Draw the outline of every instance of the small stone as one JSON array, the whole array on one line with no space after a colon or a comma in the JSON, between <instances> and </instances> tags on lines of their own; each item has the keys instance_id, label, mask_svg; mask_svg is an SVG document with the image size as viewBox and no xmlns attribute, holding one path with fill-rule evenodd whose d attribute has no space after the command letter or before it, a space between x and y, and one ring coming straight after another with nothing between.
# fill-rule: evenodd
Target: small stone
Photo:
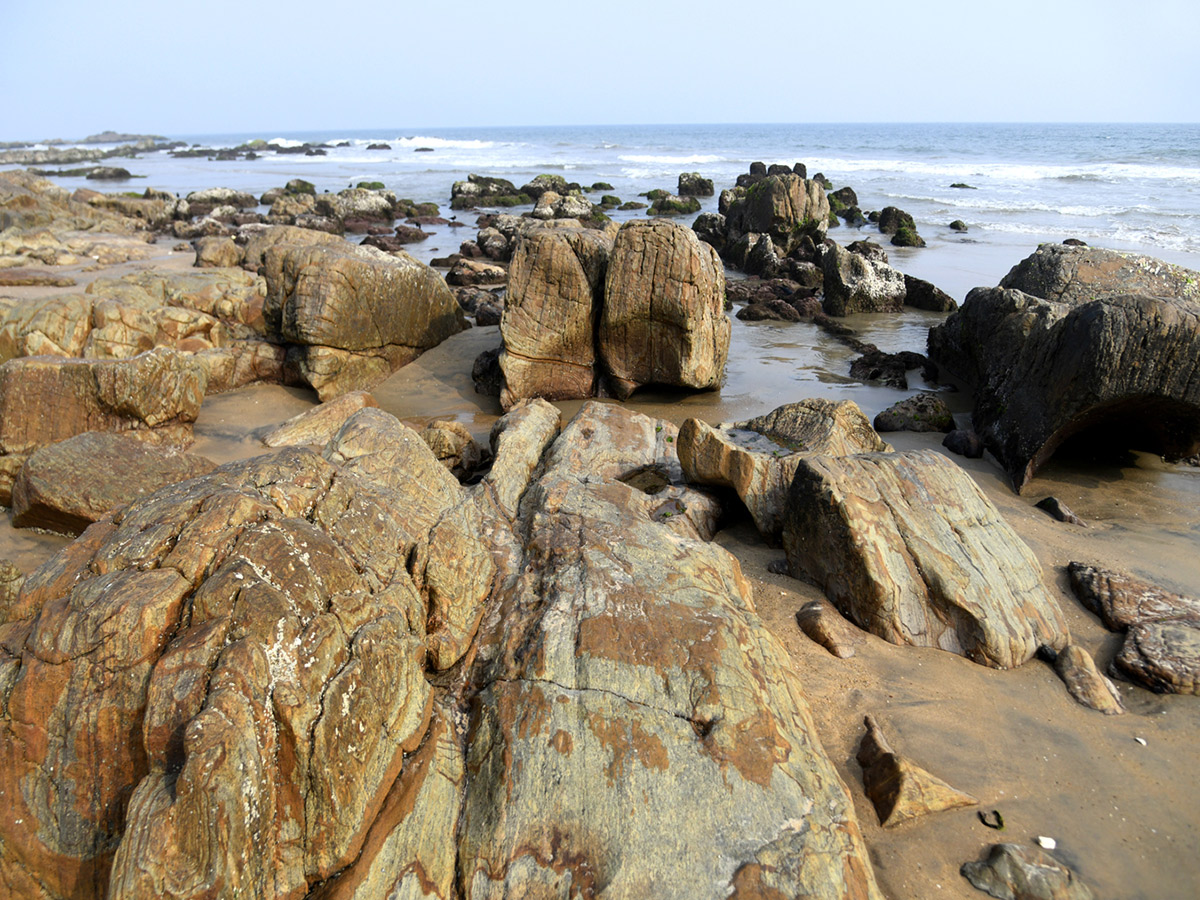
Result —
<instances>
[{"instance_id":1,"label":"small stone","mask_svg":"<svg viewBox=\"0 0 1200 900\"><path fill-rule=\"evenodd\" d=\"M1036 507L1050 514L1059 521L1086 527L1086 523L1072 512L1068 507L1057 498L1050 496L1038 502Z\"/></svg>"},{"instance_id":2,"label":"small stone","mask_svg":"<svg viewBox=\"0 0 1200 900\"><path fill-rule=\"evenodd\" d=\"M1072 644L1058 654L1055 663L1056 671L1064 682L1072 696L1080 704L1108 715L1114 715L1125 712L1118 693L1113 683L1098 671L1090 654L1080 646Z\"/></svg>"},{"instance_id":3,"label":"small stone","mask_svg":"<svg viewBox=\"0 0 1200 900\"><path fill-rule=\"evenodd\" d=\"M1091 890L1078 879L1074 872L1040 849L1028 848L1014 844L996 844L991 847L985 860L965 863L961 868L961 874L976 888L1002 900L1090 900L1094 896Z\"/></svg>"},{"instance_id":4,"label":"small stone","mask_svg":"<svg viewBox=\"0 0 1200 900\"><path fill-rule=\"evenodd\" d=\"M1147 741L1143 738L1139 737L1134 737L1135 741L1137 741L1140 745L1145 746L1147 745Z\"/></svg>"},{"instance_id":5,"label":"small stone","mask_svg":"<svg viewBox=\"0 0 1200 900\"><path fill-rule=\"evenodd\" d=\"M854 646L863 644L865 639L862 632L846 620L828 600L822 598L806 603L796 614L797 622L802 631L811 639L839 658L848 658L855 655Z\"/></svg>"},{"instance_id":6,"label":"small stone","mask_svg":"<svg viewBox=\"0 0 1200 900\"><path fill-rule=\"evenodd\" d=\"M1057 842L1052 838L1044 836L1038 836L1037 839L1038 844L1044 849L1052 850L1056 848Z\"/></svg>"}]
</instances>

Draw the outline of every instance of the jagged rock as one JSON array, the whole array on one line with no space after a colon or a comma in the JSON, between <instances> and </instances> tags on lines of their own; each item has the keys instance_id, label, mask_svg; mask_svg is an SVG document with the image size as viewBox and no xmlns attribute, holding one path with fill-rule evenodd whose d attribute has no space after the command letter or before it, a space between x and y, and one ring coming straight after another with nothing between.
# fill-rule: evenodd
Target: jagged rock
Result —
<instances>
[{"instance_id":1,"label":"jagged rock","mask_svg":"<svg viewBox=\"0 0 1200 900\"><path fill-rule=\"evenodd\" d=\"M1179 594L1121 572L1071 561L1068 571L1073 590L1084 606L1098 615L1109 630L1122 631L1132 626L1156 621L1179 620L1200 627L1200 600Z\"/></svg>"},{"instance_id":2,"label":"jagged rock","mask_svg":"<svg viewBox=\"0 0 1200 900\"><path fill-rule=\"evenodd\" d=\"M719 386L724 376L732 325L724 312L725 283L723 266L714 248L701 242L689 228L663 220L631 221L624 224L616 235L607 269L603 305L598 320L597 349L611 388L623 399L642 385L655 384L705 390Z\"/></svg>"},{"instance_id":3,"label":"jagged rock","mask_svg":"<svg viewBox=\"0 0 1200 900\"><path fill-rule=\"evenodd\" d=\"M202 365L176 352L159 348L126 360L91 360L32 357L10 360L0 366L0 504L11 505L12 483L24 462L36 449L88 431L137 432L145 441L185 445L191 442L192 425L198 414L207 384Z\"/></svg>"},{"instance_id":4,"label":"jagged rock","mask_svg":"<svg viewBox=\"0 0 1200 900\"><path fill-rule=\"evenodd\" d=\"M863 722L867 730L860 743L855 759L861 767L865 793L875 807L881 826L886 828L935 812L979 804L977 799L954 788L906 758L894 752L884 737L876 720L868 714Z\"/></svg>"},{"instance_id":5,"label":"jagged rock","mask_svg":"<svg viewBox=\"0 0 1200 900\"><path fill-rule=\"evenodd\" d=\"M536 396L553 400L592 397L595 393L597 340L596 331L597 310L603 302L604 281L613 244L604 234L589 229L535 231L521 238L513 258L500 330L505 345L499 363L505 379L500 401L506 410L522 399Z\"/></svg>"},{"instance_id":6,"label":"jagged rock","mask_svg":"<svg viewBox=\"0 0 1200 900\"><path fill-rule=\"evenodd\" d=\"M796 614L797 622L802 631L812 640L826 649L836 658L849 658L855 655L855 647L866 642L862 632L846 620L828 600L821 598L807 602Z\"/></svg>"},{"instance_id":7,"label":"jagged rock","mask_svg":"<svg viewBox=\"0 0 1200 900\"><path fill-rule=\"evenodd\" d=\"M272 448L296 446L323 447L341 428L349 418L361 409L378 405L370 392L353 391L332 399L295 416L280 425L262 438L263 445Z\"/></svg>"},{"instance_id":8,"label":"jagged rock","mask_svg":"<svg viewBox=\"0 0 1200 900\"><path fill-rule=\"evenodd\" d=\"M1121 714L1125 711L1119 695L1113 684L1097 670L1092 656L1082 647L1071 644L1058 653L1055 662L1056 672L1066 685L1073 698L1083 705L1109 715Z\"/></svg>"},{"instance_id":9,"label":"jagged rock","mask_svg":"<svg viewBox=\"0 0 1200 900\"><path fill-rule=\"evenodd\" d=\"M749 187L744 196L733 201L724 212L729 228L739 233L755 232L769 234L783 256L789 255L804 235L820 241L828 230L829 201L820 184L795 174L778 174L768 176Z\"/></svg>"},{"instance_id":10,"label":"jagged rock","mask_svg":"<svg viewBox=\"0 0 1200 900\"><path fill-rule=\"evenodd\" d=\"M722 255L726 245L726 235L727 229L725 216L718 213L702 213L695 221L692 226L698 237L703 241L713 246Z\"/></svg>"},{"instance_id":11,"label":"jagged rock","mask_svg":"<svg viewBox=\"0 0 1200 900\"><path fill-rule=\"evenodd\" d=\"M901 310L907 292L903 274L884 263L875 261L865 255L849 251L835 244L826 246L820 258L825 292L823 303L824 310L828 315L843 316L857 312L897 312Z\"/></svg>"},{"instance_id":12,"label":"jagged rock","mask_svg":"<svg viewBox=\"0 0 1200 900\"><path fill-rule=\"evenodd\" d=\"M905 290L904 304L910 307L939 312L951 312L959 308L957 302L947 294L929 282L910 275L904 274Z\"/></svg>"},{"instance_id":13,"label":"jagged rock","mask_svg":"<svg viewBox=\"0 0 1200 900\"><path fill-rule=\"evenodd\" d=\"M973 290L962 308L929 333L929 356L971 385L975 390L974 427L1005 469L1018 492L1068 439L1126 448L1132 443L1171 459L1186 457L1200 447L1200 286L1186 284L1188 276L1200 281L1200 276L1149 258L1092 249L1044 245L1034 255L1016 267L1002 283L1036 288L1052 296L1046 300L1010 287ZM1171 296L1109 292L1127 290L1177 291Z\"/></svg>"},{"instance_id":14,"label":"jagged rock","mask_svg":"<svg viewBox=\"0 0 1200 900\"><path fill-rule=\"evenodd\" d=\"M920 369L927 380L935 380L936 369L925 356L912 351L902 351L895 353L885 353L872 344L862 345L862 354L852 361L849 372L851 377L865 381L879 381L886 385L902 390L908 390L907 371Z\"/></svg>"},{"instance_id":15,"label":"jagged rock","mask_svg":"<svg viewBox=\"0 0 1200 900\"><path fill-rule=\"evenodd\" d=\"M939 452L931 451L810 457L800 460L784 510L783 543L792 572L812 577L838 609L855 623L890 642L940 648L992 667L1007 668L1025 663L1044 645L1057 650L1070 641L1065 618L1044 586L1037 560L967 474Z\"/></svg>"},{"instance_id":16,"label":"jagged rock","mask_svg":"<svg viewBox=\"0 0 1200 900\"><path fill-rule=\"evenodd\" d=\"M1085 522L1077 516L1064 504L1056 497L1047 497L1035 504L1036 508L1044 510L1059 521L1086 527Z\"/></svg>"},{"instance_id":17,"label":"jagged rock","mask_svg":"<svg viewBox=\"0 0 1200 900\"><path fill-rule=\"evenodd\" d=\"M804 456L815 454L834 456L876 451L887 452L891 449L875 432L857 405L850 401L835 402L816 398L786 405L760 417L743 422L715 427L693 418L685 421L679 432L678 453L688 482L734 489L750 513L760 533L771 541L780 539L787 494L795 472Z\"/></svg>"},{"instance_id":18,"label":"jagged rock","mask_svg":"<svg viewBox=\"0 0 1200 900\"><path fill-rule=\"evenodd\" d=\"M25 579L25 574L9 559L0 559L0 626L16 620L21 610L17 605Z\"/></svg>"},{"instance_id":19,"label":"jagged rock","mask_svg":"<svg viewBox=\"0 0 1200 900\"><path fill-rule=\"evenodd\" d=\"M466 320L444 280L432 269L403 254L386 254L373 248L279 245L267 249L265 266L267 293L263 316L281 338L297 346L301 374L323 400L354 390L368 389L425 351L466 327Z\"/></svg>"},{"instance_id":20,"label":"jagged rock","mask_svg":"<svg viewBox=\"0 0 1200 900\"><path fill-rule=\"evenodd\" d=\"M938 395L926 392L922 392L897 402L876 416L872 426L879 432L900 431L925 432L951 432L954 428L953 415L945 402Z\"/></svg>"},{"instance_id":21,"label":"jagged rock","mask_svg":"<svg viewBox=\"0 0 1200 900\"><path fill-rule=\"evenodd\" d=\"M481 452L467 428L458 421L434 421L425 426L418 434L430 448L438 460L461 480L469 476L481 463Z\"/></svg>"},{"instance_id":22,"label":"jagged rock","mask_svg":"<svg viewBox=\"0 0 1200 900\"><path fill-rule=\"evenodd\" d=\"M1071 869L1040 849L1013 844L997 844L991 846L985 859L963 864L961 874L975 887L1000 900L1094 900L1092 890L1082 883Z\"/></svg>"}]
</instances>

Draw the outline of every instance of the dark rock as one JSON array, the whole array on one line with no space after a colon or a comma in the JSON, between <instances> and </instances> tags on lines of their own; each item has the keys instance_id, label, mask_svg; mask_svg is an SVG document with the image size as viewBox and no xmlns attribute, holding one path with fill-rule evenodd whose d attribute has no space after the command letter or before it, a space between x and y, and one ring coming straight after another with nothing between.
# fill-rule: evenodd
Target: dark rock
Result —
<instances>
[{"instance_id":1,"label":"dark rock","mask_svg":"<svg viewBox=\"0 0 1200 900\"><path fill-rule=\"evenodd\" d=\"M1086 527L1086 523L1076 515L1056 497L1049 496L1035 504L1036 508L1043 510L1059 521Z\"/></svg>"},{"instance_id":2,"label":"dark rock","mask_svg":"<svg viewBox=\"0 0 1200 900\"><path fill-rule=\"evenodd\" d=\"M906 247L925 247L926 243L922 237L914 229L901 226L892 236L891 244L895 246Z\"/></svg>"},{"instance_id":3,"label":"dark rock","mask_svg":"<svg viewBox=\"0 0 1200 900\"><path fill-rule=\"evenodd\" d=\"M907 228L915 233L916 225L911 215L893 206L888 206L879 212L878 225L880 233L894 235L902 228Z\"/></svg>"},{"instance_id":4,"label":"dark rock","mask_svg":"<svg viewBox=\"0 0 1200 900\"><path fill-rule=\"evenodd\" d=\"M90 180L130 180L133 176L127 169L120 167L100 166L92 169L86 174L86 178Z\"/></svg>"},{"instance_id":5,"label":"dark rock","mask_svg":"<svg viewBox=\"0 0 1200 900\"><path fill-rule=\"evenodd\" d=\"M958 308L957 302L947 294L929 282L909 275L904 274L905 290L904 305L920 309L939 312L952 312Z\"/></svg>"},{"instance_id":6,"label":"dark rock","mask_svg":"<svg viewBox=\"0 0 1200 900\"><path fill-rule=\"evenodd\" d=\"M385 234L371 235L365 238L361 243L368 246L373 246L386 252L395 252L403 249L406 245L424 240L430 235L418 228L402 226L397 226L394 234Z\"/></svg>"},{"instance_id":7,"label":"dark rock","mask_svg":"<svg viewBox=\"0 0 1200 900\"><path fill-rule=\"evenodd\" d=\"M565 195L569 193L570 188L564 176L549 174L542 174L537 176L529 182L521 187L519 192L527 195L536 201L546 192L552 191L560 195Z\"/></svg>"},{"instance_id":8,"label":"dark rock","mask_svg":"<svg viewBox=\"0 0 1200 900\"><path fill-rule=\"evenodd\" d=\"M950 452L970 458L982 458L985 447L982 440L973 430L956 429L947 434L942 443Z\"/></svg>"},{"instance_id":9,"label":"dark rock","mask_svg":"<svg viewBox=\"0 0 1200 900\"><path fill-rule=\"evenodd\" d=\"M768 176L748 190L743 198L733 202L726 213L728 227L742 233L760 233L770 235L781 255L787 256L805 234L817 240L823 238L828 228L829 206L825 193L815 181L807 181L794 174Z\"/></svg>"},{"instance_id":10,"label":"dark rock","mask_svg":"<svg viewBox=\"0 0 1200 900\"><path fill-rule=\"evenodd\" d=\"M889 259L886 250L880 245L869 240L858 240L847 245L845 248L851 252L856 253L874 262L889 264Z\"/></svg>"},{"instance_id":11,"label":"dark rock","mask_svg":"<svg viewBox=\"0 0 1200 900\"><path fill-rule=\"evenodd\" d=\"M952 413L941 398L935 394L923 392L899 401L876 416L872 426L879 432L900 431L925 432L951 432L954 428L954 421Z\"/></svg>"},{"instance_id":12,"label":"dark rock","mask_svg":"<svg viewBox=\"0 0 1200 900\"><path fill-rule=\"evenodd\" d=\"M723 253L726 245L726 217L718 213L703 213L695 221L692 226L698 237L715 248L719 253Z\"/></svg>"},{"instance_id":13,"label":"dark rock","mask_svg":"<svg viewBox=\"0 0 1200 900\"><path fill-rule=\"evenodd\" d=\"M972 186L968 184L959 182L960 183L952 183L949 187L956 189L977 189Z\"/></svg>"},{"instance_id":14,"label":"dark rock","mask_svg":"<svg viewBox=\"0 0 1200 900\"><path fill-rule=\"evenodd\" d=\"M858 206L852 206L838 213L839 217L850 227L860 228L867 224L867 220Z\"/></svg>"},{"instance_id":15,"label":"dark rock","mask_svg":"<svg viewBox=\"0 0 1200 900\"><path fill-rule=\"evenodd\" d=\"M1073 238L1068 238L1062 242L1064 246L1081 247L1087 247L1088 245L1084 241Z\"/></svg>"},{"instance_id":16,"label":"dark rock","mask_svg":"<svg viewBox=\"0 0 1200 900\"><path fill-rule=\"evenodd\" d=\"M769 320L793 322L800 321L801 315L795 307L784 300L774 299L765 301L752 303L739 310L735 317L744 321L756 321Z\"/></svg>"},{"instance_id":17,"label":"dark rock","mask_svg":"<svg viewBox=\"0 0 1200 900\"><path fill-rule=\"evenodd\" d=\"M503 388L504 378L499 362L499 358L503 348L499 347L481 353L475 360L472 369L472 380L477 393L487 396L500 397Z\"/></svg>"},{"instance_id":18,"label":"dark rock","mask_svg":"<svg viewBox=\"0 0 1200 900\"><path fill-rule=\"evenodd\" d=\"M1001 900L1093 900L1093 892L1080 881L1073 871L1042 850L1014 844L996 844L989 849L987 857L981 861L964 863L960 872L975 888Z\"/></svg>"},{"instance_id":19,"label":"dark rock","mask_svg":"<svg viewBox=\"0 0 1200 900\"><path fill-rule=\"evenodd\" d=\"M390 150L392 149L390 145L386 143L371 143L365 148L370 151L379 150Z\"/></svg>"},{"instance_id":20,"label":"dark rock","mask_svg":"<svg viewBox=\"0 0 1200 900\"><path fill-rule=\"evenodd\" d=\"M858 206L858 199L854 190L850 186L846 186L831 192L830 197L831 201L836 200L840 206L834 210L836 211ZM835 205L831 202L831 206Z\"/></svg>"},{"instance_id":21,"label":"dark rock","mask_svg":"<svg viewBox=\"0 0 1200 900\"><path fill-rule=\"evenodd\" d=\"M779 260L774 243L768 234L760 234L750 248L741 267L746 274L760 276L764 278L774 278L779 271Z\"/></svg>"},{"instance_id":22,"label":"dark rock","mask_svg":"<svg viewBox=\"0 0 1200 900\"><path fill-rule=\"evenodd\" d=\"M959 232L968 232L968 225L963 220L955 220L949 223L949 227L952 231Z\"/></svg>"},{"instance_id":23,"label":"dark rock","mask_svg":"<svg viewBox=\"0 0 1200 900\"><path fill-rule=\"evenodd\" d=\"M1099 616L1109 630L1123 631L1132 626L1157 621L1181 620L1200 627L1200 600L1173 592L1125 573L1071 561L1068 571L1073 590L1084 606Z\"/></svg>"},{"instance_id":24,"label":"dark rock","mask_svg":"<svg viewBox=\"0 0 1200 900\"><path fill-rule=\"evenodd\" d=\"M598 182L593 183L590 189L593 191L609 191L614 190L614 186L606 182Z\"/></svg>"},{"instance_id":25,"label":"dark rock","mask_svg":"<svg viewBox=\"0 0 1200 900\"><path fill-rule=\"evenodd\" d=\"M702 177L697 171L691 173L680 173L678 181L677 194L680 196L705 197L714 195L713 180Z\"/></svg>"},{"instance_id":26,"label":"dark rock","mask_svg":"<svg viewBox=\"0 0 1200 900\"><path fill-rule=\"evenodd\" d=\"M820 185L822 189L827 191L832 189L832 182L822 173L817 173L812 177L812 181Z\"/></svg>"},{"instance_id":27,"label":"dark rock","mask_svg":"<svg viewBox=\"0 0 1200 900\"><path fill-rule=\"evenodd\" d=\"M702 204L693 196L677 196L669 194L653 200L650 209L650 214L659 216L684 215L699 212Z\"/></svg>"}]
</instances>

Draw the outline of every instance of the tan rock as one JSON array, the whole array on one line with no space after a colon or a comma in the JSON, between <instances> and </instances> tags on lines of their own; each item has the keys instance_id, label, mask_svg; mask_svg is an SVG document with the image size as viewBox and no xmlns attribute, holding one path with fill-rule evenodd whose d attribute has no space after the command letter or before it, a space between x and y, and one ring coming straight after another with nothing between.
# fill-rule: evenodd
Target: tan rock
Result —
<instances>
[{"instance_id":1,"label":"tan rock","mask_svg":"<svg viewBox=\"0 0 1200 900\"><path fill-rule=\"evenodd\" d=\"M244 249L237 244L231 237L225 236L200 237L196 242L195 249L196 255L194 264L198 267L218 267L229 268L240 266L244 257Z\"/></svg>"},{"instance_id":2,"label":"tan rock","mask_svg":"<svg viewBox=\"0 0 1200 900\"><path fill-rule=\"evenodd\" d=\"M375 400L368 392L350 392L306 411L286 421L263 438L263 442L267 447L298 446L323 447L338 431L350 416L364 408L378 406Z\"/></svg>"},{"instance_id":3,"label":"tan rock","mask_svg":"<svg viewBox=\"0 0 1200 900\"><path fill-rule=\"evenodd\" d=\"M559 432L561 417L559 410L544 400L534 399L519 402L495 423L491 433L491 442L494 459L491 469L483 481L494 490L498 505L510 520L516 517L519 504L544 453Z\"/></svg>"},{"instance_id":4,"label":"tan rock","mask_svg":"<svg viewBox=\"0 0 1200 900\"><path fill-rule=\"evenodd\" d=\"M429 423L419 432L419 436L430 448L442 464L459 478L464 478L479 466L481 459L481 452L467 428L461 422L450 420L436 420Z\"/></svg>"},{"instance_id":5,"label":"tan rock","mask_svg":"<svg viewBox=\"0 0 1200 900\"><path fill-rule=\"evenodd\" d=\"M1055 662L1055 669L1066 685L1073 698L1081 704L1109 715L1121 714L1125 711L1119 695L1113 684L1097 670L1092 656L1082 647L1072 644L1058 653Z\"/></svg>"},{"instance_id":6,"label":"tan rock","mask_svg":"<svg viewBox=\"0 0 1200 900\"><path fill-rule=\"evenodd\" d=\"M854 656L856 646L866 642L862 632L846 620L828 600L822 598L807 602L796 614L797 622L802 631L811 639L825 648L837 658L848 658Z\"/></svg>"}]
</instances>

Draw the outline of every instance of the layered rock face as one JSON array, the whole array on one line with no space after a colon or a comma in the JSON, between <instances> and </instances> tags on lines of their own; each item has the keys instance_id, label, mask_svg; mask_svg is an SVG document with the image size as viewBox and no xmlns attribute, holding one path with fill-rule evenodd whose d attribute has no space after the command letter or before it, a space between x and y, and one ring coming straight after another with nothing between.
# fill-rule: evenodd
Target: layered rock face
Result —
<instances>
[{"instance_id":1,"label":"layered rock face","mask_svg":"<svg viewBox=\"0 0 1200 900\"><path fill-rule=\"evenodd\" d=\"M403 254L387 254L369 247L293 246L284 244L265 251L267 297L263 312L267 322L284 340L296 346L301 373L323 400L350 391L367 389L442 340L466 327L462 313L448 287L436 272Z\"/></svg>"},{"instance_id":2,"label":"layered rock face","mask_svg":"<svg viewBox=\"0 0 1200 900\"><path fill-rule=\"evenodd\" d=\"M929 356L975 386L974 427L1008 472L1018 492L1044 462L1070 438L1158 452L1170 459L1190 456L1200 447L1200 296L1200 275L1148 258L1095 249L1045 245L1006 276L1000 288L973 290L961 309L929 334Z\"/></svg>"},{"instance_id":3,"label":"layered rock face","mask_svg":"<svg viewBox=\"0 0 1200 900\"><path fill-rule=\"evenodd\" d=\"M1026 662L1043 646L1057 650L1066 646L1070 637L1064 617L1043 584L1040 566L1033 554L964 471L936 451L804 458L795 473L785 513L783 541L792 572L813 578L842 613L863 628L893 643L941 648L993 667L1010 668Z\"/></svg>"},{"instance_id":4,"label":"layered rock face","mask_svg":"<svg viewBox=\"0 0 1200 900\"><path fill-rule=\"evenodd\" d=\"M525 397L567 399L593 397L604 387L623 399L647 383L709 390L720 385L727 359L731 324L724 312L724 272L714 249L698 240L690 229L663 220L626 222L612 239L607 233L574 228L524 233L514 256L501 328L504 345L499 362L505 378L500 397L505 409Z\"/></svg>"},{"instance_id":5,"label":"layered rock face","mask_svg":"<svg viewBox=\"0 0 1200 900\"><path fill-rule=\"evenodd\" d=\"M537 400L519 406L496 427L496 466L478 487L462 488L414 433L374 407L352 415L320 455L299 448L218 469L105 518L24 582L0 629L0 842L0 890L29 898L500 896L745 896L879 897L846 790L819 746L801 690L782 649L758 621L736 559L699 539L687 515L664 516L663 506L703 505L703 496L682 484L665 424L609 405L588 404L559 437L557 411ZM664 479L651 494L633 485L645 471Z\"/></svg>"}]
</instances>

